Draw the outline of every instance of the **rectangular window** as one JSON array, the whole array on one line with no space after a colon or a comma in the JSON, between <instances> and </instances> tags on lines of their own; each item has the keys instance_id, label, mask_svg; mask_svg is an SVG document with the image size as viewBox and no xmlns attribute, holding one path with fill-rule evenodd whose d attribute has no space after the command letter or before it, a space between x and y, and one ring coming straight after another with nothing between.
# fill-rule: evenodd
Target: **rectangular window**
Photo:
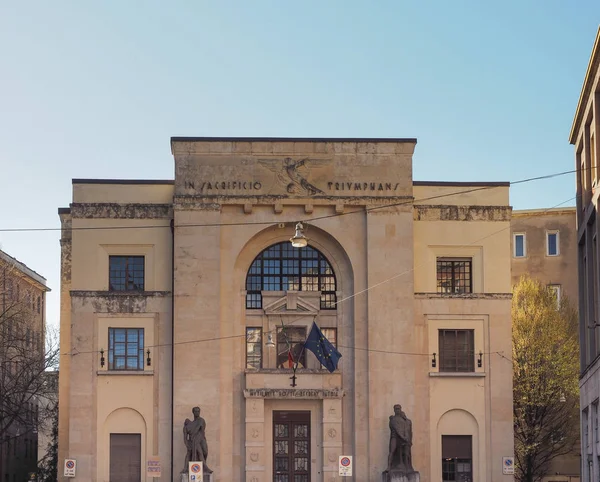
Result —
<instances>
[{"instance_id":1,"label":"rectangular window","mask_svg":"<svg viewBox=\"0 0 600 482\"><path fill-rule=\"evenodd\" d=\"M547 285L547 288L551 290L553 293L556 299L558 305L560 304L561 296L561 285L557 284L549 284L551 285Z\"/></svg>"},{"instance_id":2,"label":"rectangular window","mask_svg":"<svg viewBox=\"0 0 600 482\"><path fill-rule=\"evenodd\" d=\"M109 328L109 337L108 370L144 370L144 328Z\"/></svg>"},{"instance_id":3,"label":"rectangular window","mask_svg":"<svg viewBox=\"0 0 600 482\"><path fill-rule=\"evenodd\" d=\"M437 292L448 294L463 294L472 292L472 262L471 258L437 258Z\"/></svg>"},{"instance_id":4,"label":"rectangular window","mask_svg":"<svg viewBox=\"0 0 600 482\"><path fill-rule=\"evenodd\" d=\"M144 291L144 273L145 261L144 256L109 256L109 291Z\"/></svg>"},{"instance_id":5,"label":"rectangular window","mask_svg":"<svg viewBox=\"0 0 600 482\"><path fill-rule=\"evenodd\" d=\"M598 401L596 401L593 405L593 413L594 433L594 440L596 443L600 442L598 428Z\"/></svg>"},{"instance_id":6,"label":"rectangular window","mask_svg":"<svg viewBox=\"0 0 600 482\"><path fill-rule=\"evenodd\" d=\"M583 412L582 422L583 428L583 437L584 445L585 447L589 447L589 435L588 416L588 412L586 408Z\"/></svg>"},{"instance_id":7,"label":"rectangular window","mask_svg":"<svg viewBox=\"0 0 600 482\"><path fill-rule=\"evenodd\" d=\"M591 175L592 185L596 185L598 179L597 172L597 162L595 148L595 137L593 133L590 138L590 149L591 171Z\"/></svg>"},{"instance_id":8,"label":"rectangular window","mask_svg":"<svg viewBox=\"0 0 600 482\"><path fill-rule=\"evenodd\" d=\"M439 331L439 356L440 360L439 369L442 372L474 372L474 330L459 330L443 329Z\"/></svg>"},{"instance_id":9,"label":"rectangular window","mask_svg":"<svg viewBox=\"0 0 600 482\"><path fill-rule=\"evenodd\" d=\"M547 256L557 256L560 254L559 245L559 231L547 231L546 234L546 238Z\"/></svg>"},{"instance_id":10,"label":"rectangular window","mask_svg":"<svg viewBox=\"0 0 600 482\"><path fill-rule=\"evenodd\" d=\"M298 362L298 368L306 368L306 353L304 349L304 344L307 338L306 327L296 326L277 327L277 368L293 368L293 364Z\"/></svg>"},{"instance_id":11,"label":"rectangular window","mask_svg":"<svg viewBox=\"0 0 600 482\"><path fill-rule=\"evenodd\" d=\"M597 266L598 254L597 238L594 234L592 242L592 291L591 291L593 310L593 314L592 325L598 322L599 311L598 302L600 298L598 295L598 264ZM596 233L596 222L594 222L592 228L592 232Z\"/></svg>"},{"instance_id":12,"label":"rectangular window","mask_svg":"<svg viewBox=\"0 0 600 482\"><path fill-rule=\"evenodd\" d=\"M472 481L472 436L468 435L442 435L442 482Z\"/></svg>"},{"instance_id":13,"label":"rectangular window","mask_svg":"<svg viewBox=\"0 0 600 482\"><path fill-rule=\"evenodd\" d=\"M321 328L321 332L330 343L336 348L337 348L337 328ZM322 364L321 363L321 368L326 369Z\"/></svg>"},{"instance_id":14,"label":"rectangular window","mask_svg":"<svg viewBox=\"0 0 600 482\"><path fill-rule=\"evenodd\" d=\"M246 327L246 368L258 369L262 368L262 328L254 327Z\"/></svg>"},{"instance_id":15,"label":"rectangular window","mask_svg":"<svg viewBox=\"0 0 600 482\"><path fill-rule=\"evenodd\" d=\"M526 257L526 235L523 233L514 233L513 236L513 256L516 258Z\"/></svg>"}]
</instances>

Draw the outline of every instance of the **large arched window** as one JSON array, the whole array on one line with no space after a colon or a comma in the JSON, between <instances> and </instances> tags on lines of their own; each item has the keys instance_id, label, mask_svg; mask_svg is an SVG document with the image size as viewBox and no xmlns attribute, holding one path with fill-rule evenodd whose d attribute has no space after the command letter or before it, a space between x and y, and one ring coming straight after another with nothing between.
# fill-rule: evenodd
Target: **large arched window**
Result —
<instances>
[{"instance_id":1,"label":"large arched window","mask_svg":"<svg viewBox=\"0 0 600 482\"><path fill-rule=\"evenodd\" d=\"M262 308L262 291L321 291L320 309L336 309L336 279L331 265L322 253L310 246L303 248L294 248L290 242L281 242L270 247L261 252L254 260L248 272L246 282L246 308L253 309Z\"/></svg>"}]
</instances>

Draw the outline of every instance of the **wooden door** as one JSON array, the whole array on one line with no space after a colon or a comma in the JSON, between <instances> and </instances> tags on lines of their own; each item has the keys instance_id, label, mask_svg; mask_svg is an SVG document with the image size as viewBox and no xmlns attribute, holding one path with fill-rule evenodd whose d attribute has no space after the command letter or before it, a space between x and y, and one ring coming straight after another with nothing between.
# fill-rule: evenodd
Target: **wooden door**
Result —
<instances>
[{"instance_id":1,"label":"wooden door","mask_svg":"<svg viewBox=\"0 0 600 482\"><path fill-rule=\"evenodd\" d=\"M310 434L310 411L273 411L273 482L310 482L311 465Z\"/></svg>"}]
</instances>

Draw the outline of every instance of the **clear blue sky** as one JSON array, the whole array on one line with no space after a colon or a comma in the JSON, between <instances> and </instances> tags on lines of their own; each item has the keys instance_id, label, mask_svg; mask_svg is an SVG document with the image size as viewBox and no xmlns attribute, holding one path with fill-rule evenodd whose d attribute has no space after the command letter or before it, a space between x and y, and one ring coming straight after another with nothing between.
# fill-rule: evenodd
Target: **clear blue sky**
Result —
<instances>
[{"instance_id":1,"label":"clear blue sky","mask_svg":"<svg viewBox=\"0 0 600 482\"><path fill-rule=\"evenodd\" d=\"M0 7L0 204L0 228L59 227L57 207L70 205L72 178L173 178L170 136L261 136L418 137L414 160L415 180L470 181L511 181L572 169L575 162L568 135L600 17L599 0L475 1L274 1L63 1L1 2ZM0 247L48 278L53 293L49 297L48 320L58 323L59 261L59 233L0 233ZM550 207L574 197L574 175L515 186L511 191L511 203L517 209Z\"/></svg>"}]
</instances>

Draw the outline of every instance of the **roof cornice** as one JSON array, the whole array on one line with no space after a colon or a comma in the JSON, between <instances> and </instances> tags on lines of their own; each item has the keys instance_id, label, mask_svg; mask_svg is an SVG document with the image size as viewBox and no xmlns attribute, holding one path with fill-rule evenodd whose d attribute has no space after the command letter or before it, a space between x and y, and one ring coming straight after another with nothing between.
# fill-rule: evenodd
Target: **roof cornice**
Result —
<instances>
[{"instance_id":1,"label":"roof cornice","mask_svg":"<svg viewBox=\"0 0 600 482\"><path fill-rule=\"evenodd\" d=\"M594 82L595 74L598 70L600 59L600 25L598 30L588 65L577 107L569 138L570 144L575 144L577 136L581 126L585 112L586 105L584 105L585 100L588 99Z\"/></svg>"}]
</instances>

